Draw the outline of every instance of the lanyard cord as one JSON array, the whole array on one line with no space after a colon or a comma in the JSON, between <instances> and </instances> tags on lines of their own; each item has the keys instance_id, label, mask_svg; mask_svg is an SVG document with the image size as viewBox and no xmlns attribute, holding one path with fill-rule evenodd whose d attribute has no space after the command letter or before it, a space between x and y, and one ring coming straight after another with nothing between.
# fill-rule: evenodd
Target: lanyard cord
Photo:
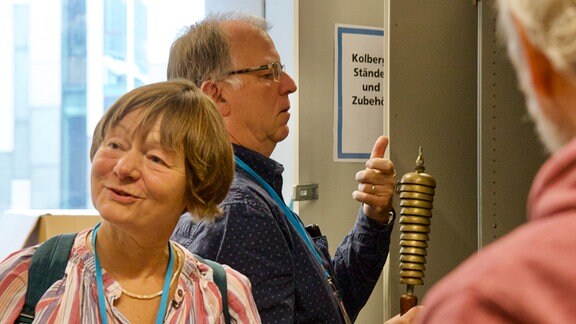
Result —
<instances>
[{"instance_id":1,"label":"lanyard cord","mask_svg":"<svg viewBox=\"0 0 576 324\"><path fill-rule=\"evenodd\" d=\"M271 186L259 175L243 161L239 157L235 155L235 161L238 166L245 171L255 179L267 192L275 201L277 205L281 208L286 217L314 255L324 272L327 278L331 277L323 265L322 259L315 247L301 222L288 207Z\"/></svg>"},{"instance_id":2,"label":"lanyard cord","mask_svg":"<svg viewBox=\"0 0 576 324\"><path fill-rule=\"evenodd\" d=\"M301 222L292 211L278 195L274 189L260 176L242 160L237 156L235 154L235 161L238 166L250 175L262 186L281 208L287 218L314 255L323 271L328 283L333 290L333 295L337 302L343 319L346 324L350 324L351 323L345 306L341 298L337 288L326 268L323 265L322 260L310 238Z\"/></svg>"},{"instance_id":3,"label":"lanyard cord","mask_svg":"<svg viewBox=\"0 0 576 324\"><path fill-rule=\"evenodd\" d=\"M99 308L100 315L103 324L108 324L105 303L105 298L102 271L96 249L96 237L100 226L99 222L94 228L92 234L92 243L94 252L96 273L96 274ZM172 276L174 263L173 260L173 253L171 244L168 242L169 250L169 259L163 287L161 300L156 319L156 324L160 324L163 323L166 312L168 298L170 287L170 279Z\"/></svg>"}]
</instances>

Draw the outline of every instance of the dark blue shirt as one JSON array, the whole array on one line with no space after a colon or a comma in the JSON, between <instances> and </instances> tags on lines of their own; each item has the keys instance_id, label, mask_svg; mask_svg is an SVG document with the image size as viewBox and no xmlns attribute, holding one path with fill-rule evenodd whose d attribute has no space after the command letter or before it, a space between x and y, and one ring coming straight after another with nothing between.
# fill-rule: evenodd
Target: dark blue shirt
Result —
<instances>
[{"instance_id":1,"label":"dark blue shirt","mask_svg":"<svg viewBox=\"0 0 576 324\"><path fill-rule=\"evenodd\" d=\"M211 222L195 223L188 213L182 216L172 238L200 256L229 265L247 276L251 281L253 294L263 323L343 323L335 293L326 277L325 272L296 230L286 218L281 209L264 189L242 169L236 166L234 179L230 192L221 205L224 215ZM322 237L315 239L316 247L324 258L323 263L336 285L349 316L354 320L369 298L380 275L389 251L390 236L393 225L382 225L368 218L360 210L353 228L338 247L334 259L330 259L326 238ZM235 154L271 185L281 198L283 165L260 154L238 146L234 146Z\"/></svg>"}]
</instances>

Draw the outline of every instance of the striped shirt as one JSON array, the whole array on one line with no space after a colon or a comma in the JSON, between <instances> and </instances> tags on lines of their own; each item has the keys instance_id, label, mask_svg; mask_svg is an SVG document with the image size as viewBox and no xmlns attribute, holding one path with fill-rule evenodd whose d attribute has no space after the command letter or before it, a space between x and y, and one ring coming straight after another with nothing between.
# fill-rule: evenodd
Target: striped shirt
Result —
<instances>
[{"instance_id":1,"label":"striped shirt","mask_svg":"<svg viewBox=\"0 0 576 324\"><path fill-rule=\"evenodd\" d=\"M78 234L73 245L70 258L63 278L55 282L39 301L36 307L35 323L96 323L101 322L99 315L94 256L86 244L86 237L91 229L85 229ZM222 311L221 295L212 275L212 268L198 261L186 248L176 244L184 255L184 264L178 279L175 295L169 301L164 323L225 323ZM34 246L13 253L0 263L0 323L13 323L18 316L24 304L31 258L38 247ZM261 323L251 291L251 284L247 278L228 266L224 266L227 277L227 293L229 309L232 322L243 323ZM102 268L108 321L112 323L130 323L113 304L122 295L122 287Z\"/></svg>"}]
</instances>

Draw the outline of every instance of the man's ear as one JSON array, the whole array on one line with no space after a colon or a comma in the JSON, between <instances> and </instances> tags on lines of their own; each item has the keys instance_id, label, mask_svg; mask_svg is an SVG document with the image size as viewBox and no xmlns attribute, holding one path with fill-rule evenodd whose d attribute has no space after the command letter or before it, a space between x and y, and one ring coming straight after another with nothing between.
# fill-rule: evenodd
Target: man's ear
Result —
<instances>
[{"instance_id":1,"label":"man's ear","mask_svg":"<svg viewBox=\"0 0 576 324\"><path fill-rule=\"evenodd\" d=\"M544 98L548 98L551 96L552 88L551 90L553 74L555 71L551 63L547 57L528 40L524 29L517 19L513 19L516 26L522 47L523 47L527 65L530 75L530 79L534 89L538 94Z\"/></svg>"},{"instance_id":2,"label":"man's ear","mask_svg":"<svg viewBox=\"0 0 576 324\"><path fill-rule=\"evenodd\" d=\"M209 96L214 102L218 108L219 111L222 116L227 116L229 113L229 108L223 92L223 85L221 82L217 82L208 80L201 83L200 89L203 93Z\"/></svg>"},{"instance_id":3,"label":"man's ear","mask_svg":"<svg viewBox=\"0 0 576 324\"><path fill-rule=\"evenodd\" d=\"M201 83L200 89L203 93L207 95L216 103L217 103L224 100L222 97L220 86L218 83L210 80L206 80L208 81L203 81L202 85Z\"/></svg>"}]
</instances>

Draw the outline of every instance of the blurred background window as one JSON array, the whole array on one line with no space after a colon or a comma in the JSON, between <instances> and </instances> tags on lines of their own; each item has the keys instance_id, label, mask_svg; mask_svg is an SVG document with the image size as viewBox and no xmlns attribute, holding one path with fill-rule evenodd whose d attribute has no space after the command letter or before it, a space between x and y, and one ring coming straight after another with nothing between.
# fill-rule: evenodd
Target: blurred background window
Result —
<instances>
[{"instance_id":1,"label":"blurred background window","mask_svg":"<svg viewBox=\"0 0 576 324\"><path fill-rule=\"evenodd\" d=\"M226 10L240 10L262 15L265 0L103 0L0 0L0 7L0 138L0 214L9 209L93 209L89 194L89 148L93 129L102 114L121 95L139 85L165 80L167 62L170 45L183 27L202 19L207 12Z\"/></svg>"}]
</instances>

